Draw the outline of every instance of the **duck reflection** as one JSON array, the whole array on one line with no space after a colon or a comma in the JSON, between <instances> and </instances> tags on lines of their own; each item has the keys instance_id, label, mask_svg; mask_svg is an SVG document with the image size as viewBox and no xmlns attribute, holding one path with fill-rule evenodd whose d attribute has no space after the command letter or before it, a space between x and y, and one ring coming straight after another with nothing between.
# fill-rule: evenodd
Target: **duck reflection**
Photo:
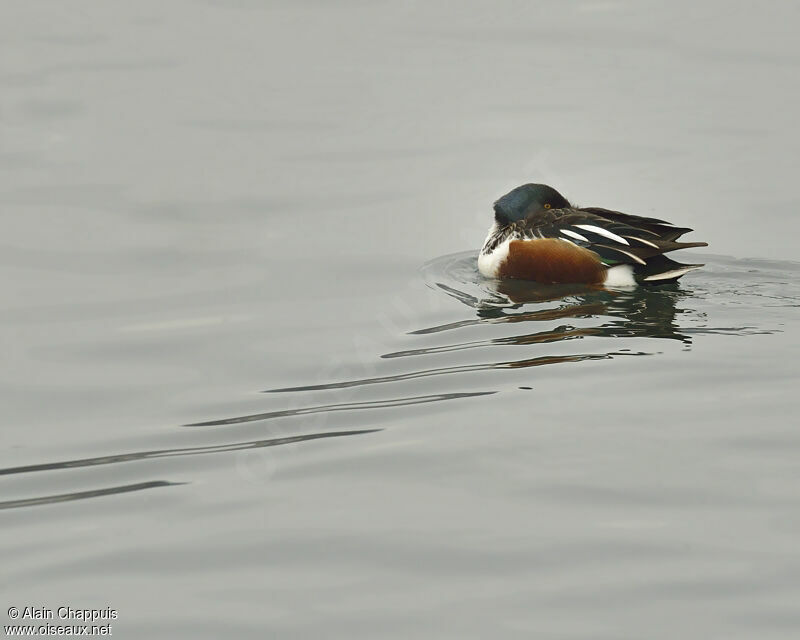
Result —
<instances>
[{"instance_id":1,"label":"duck reflection","mask_svg":"<svg viewBox=\"0 0 800 640\"><path fill-rule=\"evenodd\" d=\"M677 308L678 301L689 299L689 294L677 284L670 284L653 287L639 287L628 290L612 290L571 286L567 289L562 286L547 285L518 281L497 281L492 288L496 293L506 296L516 310L528 303L562 300L564 304L557 309L538 312L541 319L554 317L607 318L602 324L589 330L591 335L612 337L627 336L662 338L677 340L689 345L692 339L682 331L676 321L678 315L686 312ZM520 321L519 317L527 314L512 313L507 315L509 322Z\"/></svg>"},{"instance_id":2,"label":"duck reflection","mask_svg":"<svg viewBox=\"0 0 800 640\"><path fill-rule=\"evenodd\" d=\"M676 320L679 315L692 312L677 307L678 303L690 295L676 284L638 288L630 290L610 290L582 285L545 285L521 280L485 281L486 296L481 298L465 294L454 295L452 287L445 286L439 288L476 310L477 318L415 330L413 335L438 333L471 325L490 323L521 323L551 321L563 319L600 320L599 324L578 327L568 324L545 330L508 337L501 337L467 343L384 354L388 358L409 355L457 350L494 344L512 344L525 345L553 342L591 336L664 338L680 341L689 347L692 338L682 331Z\"/></svg>"}]
</instances>

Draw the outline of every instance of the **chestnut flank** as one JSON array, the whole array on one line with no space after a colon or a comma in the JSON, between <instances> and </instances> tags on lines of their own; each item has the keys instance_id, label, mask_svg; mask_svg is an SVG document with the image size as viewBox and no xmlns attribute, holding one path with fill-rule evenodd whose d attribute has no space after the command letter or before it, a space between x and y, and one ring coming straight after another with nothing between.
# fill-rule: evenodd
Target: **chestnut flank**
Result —
<instances>
[{"instance_id":1,"label":"chestnut flank","mask_svg":"<svg viewBox=\"0 0 800 640\"><path fill-rule=\"evenodd\" d=\"M532 240L515 240L509 243L508 257L499 267L498 276L502 278L512 278L532 280L542 283L577 283L600 284L605 280L607 268L602 264L598 255L589 250L560 239L545 238Z\"/></svg>"}]
</instances>

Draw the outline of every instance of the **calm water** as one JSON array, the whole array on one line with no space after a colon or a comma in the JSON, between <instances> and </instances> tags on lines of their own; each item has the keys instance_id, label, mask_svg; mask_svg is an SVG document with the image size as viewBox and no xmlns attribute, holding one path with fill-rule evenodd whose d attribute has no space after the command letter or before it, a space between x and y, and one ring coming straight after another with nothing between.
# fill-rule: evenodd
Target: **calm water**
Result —
<instances>
[{"instance_id":1,"label":"calm water","mask_svg":"<svg viewBox=\"0 0 800 640\"><path fill-rule=\"evenodd\" d=\"M115 608L115 637L446 638L797 638L800 632L800 432L797 428L800 280L796 175L800 4L776 1L761 9L724 2L358 3L239 2L5 3L0 10L0 248L2 368L0 466L0 619L10 606ZM615 292L491 283L478 277L474 259L490 221L490 203L509 188L533 180L551 183L577 202L661 217L694 227L710 253L684 252L685 261L707 263L674 286Z\"/></svg>"}]
</instances>

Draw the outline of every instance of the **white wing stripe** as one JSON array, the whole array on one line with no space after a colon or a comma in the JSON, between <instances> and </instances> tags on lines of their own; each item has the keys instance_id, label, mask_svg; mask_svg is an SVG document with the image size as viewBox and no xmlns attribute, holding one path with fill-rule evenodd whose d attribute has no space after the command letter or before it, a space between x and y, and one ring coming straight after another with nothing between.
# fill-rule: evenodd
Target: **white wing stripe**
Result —
<instances>
[{"instance_id":1,"label":"white wing stripe","mask_svg":"<svg viewBox=\"0 0 800 640\"><path fill-rule=\"evenodd\" d=\"M658 245L652 242L639 237L633 236L623 236L628 239L637 241L654 248L659 249Z\"/></svg>"},{"instance_id":2,"label":"white wing stripe","mask_svg":"<svg viewBox=\"0 0 800 640\"><path fill-rule=\"evenodd\" d=\"M629 242L624 238L608 230L598 226L586 224L578 224L573 226L602 236L625 245L629 245Z\"/></svg>"},{"instance_id":3,"label":"white wing stripe","mask_svg":"<svg viewBox=\"0 0 800 640\"><path fill-rule=\"evenodd\" d=\"M644 260L633 254L629 252L621 250L622 249L614 249L617 251L623 253L627 255L639 264L644 265L646 264L645 260Z\"/></svg>"},{"instance_id":4,"label":"white wing stripe","mask_svg":"<svg viewBox=\"0 0 800 640\"><path fill-rule=\"evenodd\" d=\"M682 268L656 274L643 278L644 281L657 281L659 280L676 278L696 269L703 265L690 265Z\"/></svg>"},{"instance_id":5,"label":"white wing stripe","mask_svg":"<svg viewBox=\"0 0 800 640\"><path fill-rule=\"evenodd\" d=\"M572 231L568 229L561 229L561 233L565 235L578 240L583 241L588 243L590 241L586 237L576 232Z\"/></svg>"}]
</instances>

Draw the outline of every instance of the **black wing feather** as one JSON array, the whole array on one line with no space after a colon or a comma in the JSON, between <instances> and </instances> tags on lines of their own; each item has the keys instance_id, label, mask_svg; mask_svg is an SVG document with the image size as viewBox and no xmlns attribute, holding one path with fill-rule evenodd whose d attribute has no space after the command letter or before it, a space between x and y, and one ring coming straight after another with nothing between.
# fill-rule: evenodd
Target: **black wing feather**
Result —
<instances>
[{"instance_id":1,"label":"black wing feather","mask_svg":"<svg viewBox=\"0 0 800 640\"><path fill-rule=\"evenodd\" d=\"M690 228L675 227L671 223L657 218L643 217L598 207L587 207L579 209L610 220L617 221L655 235L664 240L672 241L693 230Z\"/></svg>"},{"instance_id":2,"label":"black wing feather","mask_svg":"<svg viewBox=\"0 0 800 640\"><path fill-rule=\"evenodd\" d=\"M696 265L683 265L667 258L663 254L677 249L707 246L706 242L677 242L678 238L693 229L673 226L669 222L656 218L638 216L596 207L570 208L539 211L514 224L515 229L522 237L537 238L561 238L593 251L598 254L603 262L608 265L629 264L633 266L638 277L651 278L661 273L676 271L683 267L692 267Z\"/></svg>"}]
</instances>

